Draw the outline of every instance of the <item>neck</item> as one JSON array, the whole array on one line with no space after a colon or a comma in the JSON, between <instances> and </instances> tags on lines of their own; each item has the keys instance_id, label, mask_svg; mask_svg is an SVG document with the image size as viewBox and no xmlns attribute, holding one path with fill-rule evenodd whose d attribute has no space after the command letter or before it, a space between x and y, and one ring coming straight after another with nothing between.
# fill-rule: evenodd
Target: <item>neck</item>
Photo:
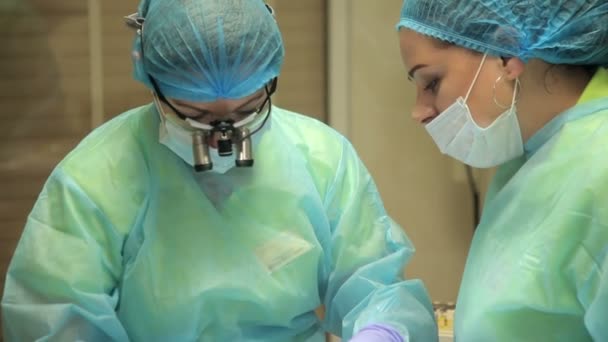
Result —
<instances>
[{"instance_id":1,"label":"neck","mask_svg":"<svg viewBox=\"0 0 608 342\"><path fill-rule=\"evenodd\" d=\"M523 141L525 142L555 117L575 105L578 101L590 80L591 76L582 70L566 70L565 68L555 67L549 69L545 68L536 68L538 71L524 72L521 77L522 91L517 107L518 111L518 117L522 134ZM530 65L525 69L528 70L535 65Z\"/></svg>"}]
</instances>

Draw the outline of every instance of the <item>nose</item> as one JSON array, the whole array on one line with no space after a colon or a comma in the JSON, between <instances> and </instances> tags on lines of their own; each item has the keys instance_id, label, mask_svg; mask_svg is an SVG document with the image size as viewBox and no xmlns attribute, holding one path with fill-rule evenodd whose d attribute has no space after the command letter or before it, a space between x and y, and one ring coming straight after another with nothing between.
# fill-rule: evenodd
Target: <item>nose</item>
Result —
<instances>
[{"instance_id":1,"label":"nose","mask_svg":"<svg viewBox=\"0 0 608 342\"><path fill-rule=\"evenodd\" d=\"M420 124L426 124L433 120L438 114L437 110L433 107L425 104L417 103L414 107L411 116L413 120Z\"/></svg>"}]
</instances>

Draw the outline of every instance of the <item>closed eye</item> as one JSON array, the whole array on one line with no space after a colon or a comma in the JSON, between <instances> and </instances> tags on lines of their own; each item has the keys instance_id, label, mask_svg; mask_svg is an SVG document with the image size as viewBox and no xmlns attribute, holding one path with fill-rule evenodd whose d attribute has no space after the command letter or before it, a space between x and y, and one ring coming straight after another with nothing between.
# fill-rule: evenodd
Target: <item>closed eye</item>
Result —
<instances>
[{"instance_id":1,"label":"closed eye","mask_svg":"<svg viewBox=\"0 0 608 342\"><path fill-rule=\"evenodd\" d=\"M439 79L437 78L435 78L424 87L425 92L426 91L430 91L434 94L438 93L437 92L438 87L439 83Z\"/></svg>"},{"instance_id":2,"label":"closed eye","mask_svg":"<svg viewBox=\"0 0 608 342\"><path fill-rule=\"evenodd\" d=\"M257 109L251 109L249 110L244 110L236 112L237 115L242 116L248 116L253 114L257 112Z\"/></svg>"}]
</instances>

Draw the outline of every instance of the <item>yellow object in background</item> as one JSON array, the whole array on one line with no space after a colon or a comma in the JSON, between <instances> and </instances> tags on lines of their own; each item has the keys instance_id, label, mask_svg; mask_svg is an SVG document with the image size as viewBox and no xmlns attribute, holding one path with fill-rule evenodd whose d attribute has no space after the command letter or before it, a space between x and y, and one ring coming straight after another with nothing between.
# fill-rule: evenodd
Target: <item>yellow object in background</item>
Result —
<instances>
[{"instance_id":1,"label":"yellow object in background","mask_svg":"<svg viewBox=\"0 0 608 342\"><path fill-rule=\"evenodd\" d=\"M433 304L438 327L440 333L445 332L453 333L454 325L453 327L454 321L454 314L455 306L452 302L446 303L441 303L435 302Z\"/></svg>"}]
</instances>

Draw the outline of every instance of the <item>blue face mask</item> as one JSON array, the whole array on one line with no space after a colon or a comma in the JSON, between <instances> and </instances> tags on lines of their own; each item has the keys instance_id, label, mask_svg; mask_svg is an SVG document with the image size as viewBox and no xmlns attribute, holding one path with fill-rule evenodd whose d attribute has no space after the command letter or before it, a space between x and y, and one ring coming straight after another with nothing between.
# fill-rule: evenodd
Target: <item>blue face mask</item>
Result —
<instances>
[{"instance_id":1,"label":"blue face mask","mask_svg":"<svg viewBox=\"0 0 608 342\"><path fill-rule=\"evenodd\" d=\"M504 112L490 125L484 128L477 125L473 119L469 108L466 102L483 66L486 56L485 54L478 70L465 98L459 97L456 102L445 110L425 127L443 154L448 155L470 166L480 168L487 168L496 166L520 156L524 153L522 137L516 113L515 102L519 82L517 79L512 100L511 106Z\"/></svg>"}]
</instances>

